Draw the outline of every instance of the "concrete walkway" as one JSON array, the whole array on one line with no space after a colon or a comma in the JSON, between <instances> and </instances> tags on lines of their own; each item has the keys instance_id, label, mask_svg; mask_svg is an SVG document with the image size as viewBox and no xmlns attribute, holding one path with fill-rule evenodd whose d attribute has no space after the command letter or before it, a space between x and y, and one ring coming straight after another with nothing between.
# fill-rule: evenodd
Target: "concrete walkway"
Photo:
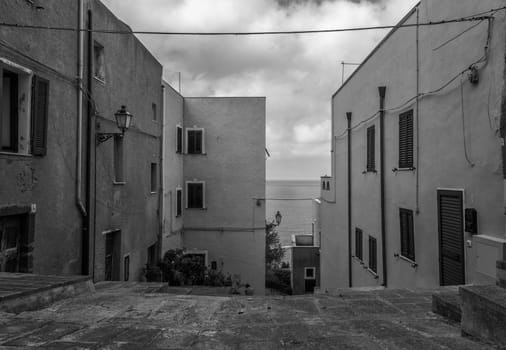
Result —
<instances>
[{"instance_id":1,"label":"concrete walkway","mask_svg":"<svg viewBox=\"0 0 506 350\"><path fill-rule=\"evenodd\" d=\"M160 284L107 282L96 285L96 292L56 302L45 309L17 314L0 313L0 349L38 348L49 349L294 349L494 349L488 345L461 337L459 325L447 321L431 312L431 291L415 291L403 290L364 292L341 292L340 294L290 297L272 296L267 297L180 295L170 293L159 293Z\"/></svg>"}]
</instances>

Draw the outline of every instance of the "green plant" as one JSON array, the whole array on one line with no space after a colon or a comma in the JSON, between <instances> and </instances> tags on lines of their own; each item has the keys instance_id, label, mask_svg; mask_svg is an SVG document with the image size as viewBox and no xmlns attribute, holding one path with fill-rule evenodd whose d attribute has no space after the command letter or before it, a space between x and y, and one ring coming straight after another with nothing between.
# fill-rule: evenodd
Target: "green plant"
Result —
<instances>
[{"instance_id":1,"label":"green plant","mask_svg":"<svg viewBox=\"0 0 506 350\"><path fill-rule=\"evenodd\" d=\"M163 278L162 273L161 267L148 264L145 264L143 271L145 277L147 282L161 282Z\"/></svg>"}]
</instances>

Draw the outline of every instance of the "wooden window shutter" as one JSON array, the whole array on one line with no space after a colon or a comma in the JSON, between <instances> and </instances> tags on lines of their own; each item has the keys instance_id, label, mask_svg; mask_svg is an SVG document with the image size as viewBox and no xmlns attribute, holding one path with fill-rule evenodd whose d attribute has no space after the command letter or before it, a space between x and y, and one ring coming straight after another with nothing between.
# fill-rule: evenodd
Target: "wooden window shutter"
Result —
<instances>
[{"instance_id":1,"label":"wooden window shutter","mask_svg":"<svg viewBox=\"0 0 506 350\"><path fill-rule=\"evenodd\" d=\"M32 153L33 155L42 156L46 155L47 151L47 129L48 117L49 95L49 81L34 75L32 83L32 100L31 123L32 130L31 131L31 139Z\"/></svg>"},{"instance_id":2,"label":"wooden window shutter","mask_svg":"<svg viewBox=\"0 0 506 350\"><path fill-rule=\"evenodd\" d=\"M399 115L399 168L413 168L413 112L412 110Z\"/></svg>"},{"instance_id":3,"label":"wooden window shutter","mask_svg":"<svg viewBox=\"0 0 506 350\"><path fill-rule=\"evenodd\" d=\"M367 129L367 171L375 171L375 126L372 126Z\"/></svg>"},{"instance_id":4,"label":"wooden window shutter","mask_svg":"<svg viewBox=\"0 0 506 350\"><path fill-rule=\"evenodd\" d=\"M376 239L370 236L369 239L369 268L376 273L377 271L377 243Z\"/></svg>"},{"instance_id":5,"label":"wooden window shutter","mask_svg":"<svg viewBox=\"0 0 506 350\"><path fill-rule=\"evenodd\" d=\"M414 236L413 219L413 214L412 210L404 209L400 208L400 220L401 242L401 255L415 262Z\"/></svg>"},{"instance_id":6,"label":"wooden window shutter","mask_svg":"<svg viewBox=\"0 0 506 350\"><path fill-rule=\"evenodd\" d=\"M358 259L363 260L363 247L362 249L363 241L363 232L361 229L357 228L356 228L355 232L356 236L355 243L355 255Z\"/></svg>"}]
</instances>

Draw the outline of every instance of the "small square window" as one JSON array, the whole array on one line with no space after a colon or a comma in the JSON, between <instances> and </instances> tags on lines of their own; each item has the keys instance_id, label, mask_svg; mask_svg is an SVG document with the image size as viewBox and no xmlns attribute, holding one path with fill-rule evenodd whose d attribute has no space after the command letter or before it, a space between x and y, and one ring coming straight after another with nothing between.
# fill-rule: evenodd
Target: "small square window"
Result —
<instances>
[{"instance_id":1,"label":"small square window","mask_svg":"<svg viewBox=\"0 0 506 350\"><path fill-rule=\"evenodd\" d=\"M187 182L187 188L186 192L187 196L187 208L199 209L203 209L205 206L205 189L204 182Z\"/></svg>"},{"instance_id":2,"label":"small square window","mask_svg":"<svg viewBox=\"0 0 506 350\"><path fill-rule=\"evenodd\" d=\"M305 267L304 270L304 278L307 279L315 279L315 272L316 268L314 267Z\"/></svg>"},{"instance_id":3,"label":"small square window","mask_svg":"<svg viewBox=\"0 0 506 350\"><path fill-rule=\"evenodd\" d=\"M151 176L150 189L151 193L156 193L158 189L158 164L156 163L151 163Z\"/></svg>"},{"instance_id":4,"label":"small square window","mask_svg":"<svg viewBox=\"0 0 506 350\"><path fill-rule=\"evenodd\" d=\"M94 44L94 77L98 79L103 82L105 82L105 64L104 47L96 41Z\"/></svg>"}]
</instances>

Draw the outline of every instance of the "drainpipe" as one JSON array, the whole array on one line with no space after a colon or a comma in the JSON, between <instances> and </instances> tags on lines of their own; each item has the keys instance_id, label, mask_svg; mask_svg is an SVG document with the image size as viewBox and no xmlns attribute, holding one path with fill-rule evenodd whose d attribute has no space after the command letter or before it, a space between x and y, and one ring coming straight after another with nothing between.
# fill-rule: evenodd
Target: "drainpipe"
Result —
<instances>
[{"instance_id":1,"label":"drainpipe","mask_svg":"<svg viewBox=\"0 0 506 350\"><path fill-rule=\"evenodd\" d=\"M349 285L350 289L353 285L352 274L352 208L351 204L352 198L352 192L351 187L352 183L351 174L352 159L351 154L352 153L351 148L352 143L351 136L352 136L351 132L352 112L346 112L347 122L348 146L347 148L348 170L348 175L347 173L348 183L347 185L348 189L347 193L348 219L348 263Z\"/></svg>"},{"instance_id":2,"label":"drainpipe","mask_svg":"<svg viewBox=\"0 0 506 350\"><path fill-rule=\"evenodd\" d=\"M77 136L76 165L76 179L75 183L76 199L76 204L80 211L82 219L81 256L82 254L81 263L81 274L88 275L89 273L88 264L89 266L88 252L89 238L88 213L83 202L82 197L82 153L83 141L82 134L83 112L83 81L84 71L83 67L84 57L84 9L83 0L78 0L78 30L77 34L78 52L77 71L78 69L77 94Z\"/></svg>"},{"instance_id":3,"label":"drainpipe","mask_svg":"<svg viewBox=\"0 0 506 350\"><path fill-rule=\"evenodd\" d=\"M380 113L379 117L380 129L380 196L381 218L381 232L382 248L383 284L384 288L388 286L387 281L386 236L385 221L385 159L384 150L385 146L384 129L384 123L385 111L384 111L386 87L384 86L379 87L380 105Z\"/></svg>"},{"instance_id":4,"label":"drainpipe","mask_svg":"<svg viewBox=\"0 0 506 350\"><path fill-rule=\"evenodd\" d=\"M159 176L160 181L159 192L159 223L158 246L159 244L157 255L158 253L158 259L161 259L163 251L163 240L164 218L165 218L164 211L164 193L165 189L164 182L164 142L165 118L164 119L165 111L165 107L166 102L165 93L165 87L163 83L161 85L162 96L161 117L161 130L159 142L160 142L159 169L160 167Z\"/></svg>"},{"instance_id":5,"label":"drainpipe","mask_svg":"<svg viewBox=\"0 0 506 350\"><path fill-rule=\"evenodd\" d=\"M87 244L83 246L83 250L86 249L86 256L89 257L90 253L89 248L90 232L93 240L92 245L92 257L91 272L93 281L95 281L95 237L96 215L96 206L93 202L93 215L91 215L92 195L92 176L94 176L93 186L95 195L93 198L94 201L96 197L96 161L93 161L93 166L94 170L92 173L92 151L95 156L94 123L94 111L92 102L93 96L93 36L92 31L93 27L92 18L92 12L90 9L87 11L88 17L87 33L88 31L87 54L87 88L88 92L87 113L87 148L86 171L86 199L88 215L88 222L89 228L87 240Z\"/></svg>"}]
</instances>

